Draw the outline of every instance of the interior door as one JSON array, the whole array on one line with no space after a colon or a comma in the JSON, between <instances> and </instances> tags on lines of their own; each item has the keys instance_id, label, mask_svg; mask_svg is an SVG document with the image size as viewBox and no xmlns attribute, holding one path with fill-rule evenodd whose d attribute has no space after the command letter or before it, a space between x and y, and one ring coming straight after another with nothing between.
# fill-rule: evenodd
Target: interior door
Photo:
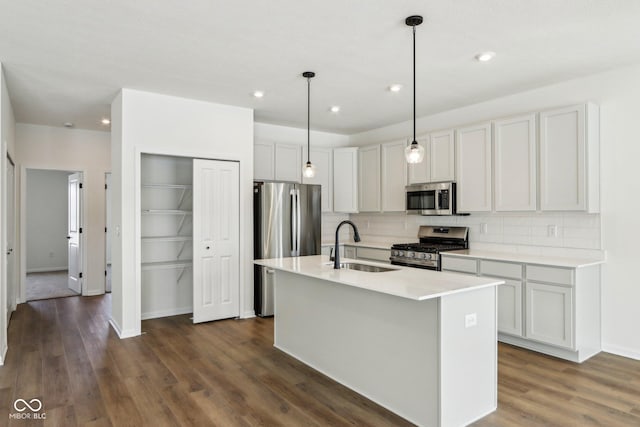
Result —
<instances>
[{"instance_id":1,"label":"interior door","mask_svg":"<svg viewBox=\"0 0 640 427\"><path fill-rule=\"evenodd\" d=\"M111 173L105 173L105 204L106 208L105 217L106 221L105 228L105 292L111 292L111 245L112 247L111 238L112 233L111 226L111 206L112 200L111 191Z\"/></svg>"},{"instance_id":2,"label":"interior door","mask_svg":"<svg viewBox=\"0 0 640 427\"><path fill-rule=\"evenodd\" d=\"M81 293L82 287L82 253L81 249L82 241L82 213L81 209L82 197L82 173L75 173L68 176L68 231L67 235L68 245L68 287L77 293Z\"/></svg>"},{"instance_id":3,"label":"interior door","mask_svg":"<svg viewBox=\"0 0 640 427\"><path fill-rule=\"evenodd\" d=\"M7 232L6 243L6 263L7 267L6 272L7 294L7 318L9 319L15 307L16 299L15 261L16 257L14 252L15 236L15 167L12 161L7 156L6 161L6 169L7 173L6 180L6 228Z\"/></svg>"},{"instance_id":4,"label":"interior door","mask_svg":"<svg viewBox=\"0 0 640 427\"><path fill-rule=\"evenodd\" d=\"M197 323L239 316L239 163L233 162L193 159L193 271L194 275L193 306L193 322Z\"/></svg>"}]
</instances>

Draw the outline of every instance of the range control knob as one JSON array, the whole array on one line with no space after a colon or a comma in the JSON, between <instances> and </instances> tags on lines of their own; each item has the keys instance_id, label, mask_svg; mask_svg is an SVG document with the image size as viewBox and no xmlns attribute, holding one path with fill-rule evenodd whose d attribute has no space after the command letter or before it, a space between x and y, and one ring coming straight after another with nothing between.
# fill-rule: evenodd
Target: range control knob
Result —
<instances>
[{"instance_id":1,"label":"range control knob","mask_svg":"<svg viewBox=\"0 0 640 427\"><path fill-rule=\"evenodd\" d=\"M407 252L407 255L406 256L410 258L414 258L415 257L415 253L413 252Z\"/></svg>"},{"instance_id":2,"label":"range control knob","mask_svg":"<svg viewBox=\"0 0 640 427\"><path fill-rule=\"evenodd\" d=\"M429 259L428 254L424 253L420 253L419 256L419 258L424 259L428 259L428 257Z\"/></svg>"},{"instance_id":3,"label":"range control knob","mask_svg":"<svg viewBox=\"0 0 640 427\"><path fill-rule=\"evenodd\" d=\"M397 250L396 255L400 257L404 256L404 255L403 251L398 251Z\"/></svg>"}]
</instances>

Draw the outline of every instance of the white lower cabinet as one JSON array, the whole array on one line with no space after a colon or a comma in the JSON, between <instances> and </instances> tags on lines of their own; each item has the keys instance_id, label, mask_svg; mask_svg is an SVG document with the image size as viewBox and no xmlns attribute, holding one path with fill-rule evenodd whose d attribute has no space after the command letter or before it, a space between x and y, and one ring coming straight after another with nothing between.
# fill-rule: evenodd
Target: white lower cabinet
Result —
<instances>
[{"instance_id":1,"label":"white lower cabinet","mask_svg":"<svg viewBox=\"0 0 640 427\"><path fill-rule=\"evenodd\" d=\"M577 268L561 267L451 256L442 254L442 270L453 272L502 278L506 283L498 287L498 340L507 343L580 363L601 351L600 296L600 267L596 265Z\"/></svg>"},{"instance_id":2,"label":"white lower cabinet","mask_svg":"<svg viewBox=\"0 0 640 427\"><path fill-rule=\"evenodd\" d=\"M355 258L358 259L369 260L389 263L390 253L390 249L385 249L362 247L355 247Z\"/></svg>"},{"instance_id":3,"label":"white lower cabinet","mask_svg":"<svg viewBox=\"0 0 640 427\"><path fill-rule=\"evenodd\" d=\"M573 299L573 288L533 282L526 282L526 338L550 344L569 348L573 347L572 303Z\"/></svg>"},{"instance_id":4,"label":"white lower cabinet","mask_svg":"<svg viewBox=\"0 0 640 427\"><path fill-rule=\"evenodd\" d=\"M345 246L344 249L344 258L348 258L355 259L356 257L356 248L351 246Z\"/></svg>"},{"instance_id":5,"label":"white lower cabinet","mask_svg":"<svg viewBox=\"0 0 640 427\"><path fill-rule=\"evenodd\" d=\"M510 334L518 336L523 336L522 319L522 281L508 279L504 279L506 283L498 287L498 331L502 333Z\"/></svg>"}]
</instances>

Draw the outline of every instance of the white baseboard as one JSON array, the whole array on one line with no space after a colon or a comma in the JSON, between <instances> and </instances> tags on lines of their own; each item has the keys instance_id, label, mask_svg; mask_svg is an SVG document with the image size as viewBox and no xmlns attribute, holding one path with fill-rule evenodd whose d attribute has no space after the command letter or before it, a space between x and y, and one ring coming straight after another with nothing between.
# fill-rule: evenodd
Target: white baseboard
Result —
<instances>
[{"instance_id":1,"label":"white baseboard","mask_svg":"<svg viewBox=\"0 0 640 427\"><path fill-rule=\"evenodd\" d=\"M172 316L193 313L193 307L183 307L181 308L176 308L164 310L160 310L151 312L142 313L141 320L145 320L163 317L167 317Z\"/></svg>"},{"instance_id":2,"label":"white baseboard","mask_svg":"<svg viewBox=\"0 0 640 427\"><path fill-rule=\"evenodd\" d=\"M8 348L9 347L5 345L1 352L0 357L0 366L3 366L4 364L4 360L6 360L6 356Z\"/></svg>"},{"instance_id":3,"label":"white baseboard","mask_svg":"<svg viewBox=\"0 0 640 427\"><path fill-rule=\"evenodd\" d=\"M625 357L636 360L640 360L640 351L614 345L603 343L602 350L608 353L611 353L620 356Z\"/></svg>"},{"instance_id":4,"label":"white baseboard","mask_svg":"<svg viewBox=\"0 0 640 427\"><path fill-rule=\"evenodd\" d=\"M253 310L247 310L246 312L245 310L241 317L241 319L247 319L256 317L255 315L255 311Z\"/></svg>"},{"instance_id":5,"label":"white baseboard","mask_svg":"<svg viewBox=\"0 0 640 427\"><path fill-rule=\"evenodd\" d=\"M106 293L103 291L89 291L86 293L82 295L85 296L94 296L103 295Z\"/></svg>"},{"instance_id":6,"label":"white baseboard","mask_svg":"<svg viewBox=\"0 0 640 427\"><path fill-rule=\"evenodd\" d=\"M62 267L50 267L34 268L30 268L26 270L26 273L49 272L59 271L63 271L68 270L68 266L64 266Z\"/></svg>"},{"instance_id":7,"label":"white baseboard","mask_svg":"<svg viewBox=\"0 0 640 427\"><path fill-rule=\"evenodd\" d=\"M110 318L109 321L110 324L120 339L130 338L133 337L138 336L141 334L137 331L133 330L128 330L122 331L120 327L117 323L113 318Z\"/></svg>"}]
</instances>

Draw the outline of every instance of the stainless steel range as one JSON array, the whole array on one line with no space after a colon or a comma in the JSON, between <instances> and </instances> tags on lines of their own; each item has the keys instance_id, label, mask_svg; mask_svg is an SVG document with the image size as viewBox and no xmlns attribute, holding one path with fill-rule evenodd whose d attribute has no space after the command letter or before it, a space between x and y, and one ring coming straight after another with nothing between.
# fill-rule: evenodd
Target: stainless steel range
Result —
<instances>
[{"instance_id":1,"label":"stainless steel range","mask_svg":"<svg viewBox=\"0 0 640 427\"><path fill-rule=\"evenodd\" d=\"M414 243L394 244L391 248L391 255L390 260L391 264L407 266L435 270L441 270L441 261L440 252L453 250L468 249L468 227L449 227L427 226L420 226L418 234L419 243Z\"/></svg>"}]
</instances>

